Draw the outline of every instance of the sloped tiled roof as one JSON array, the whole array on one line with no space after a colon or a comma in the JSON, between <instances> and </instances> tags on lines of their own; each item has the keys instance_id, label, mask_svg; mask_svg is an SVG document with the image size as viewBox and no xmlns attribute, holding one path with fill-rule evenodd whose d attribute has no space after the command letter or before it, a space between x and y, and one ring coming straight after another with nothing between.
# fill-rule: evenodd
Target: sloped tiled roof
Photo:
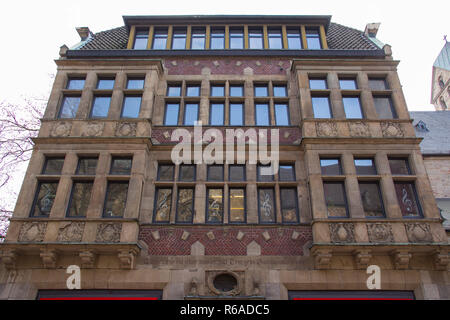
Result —
<instances>
[{"instance_id":1,"label":"sloped tiled roof","mask_svg":"<svg viewBox=\"0 0 450 320\"><path fill-rule=\"evenodd\" d=\"M346 50L380 50L369 38L365 36L363 32L358 30L335 23L331 23L328 30L327 34L327 38L329 49Z\"/></svg>"},{"instance_id":2,"label":"sloped tiled roof","mask_svg":"<svg viewBox=\"0 0 450 320\"><path fill-rule=\"evenodd\" d=\"M82 50L105 50L126 49L128 41L128 31L125 25L120 27L101 32L95 33L93 37L88 40L87 43L80 48Z\"/></svg>"},{"instance_id":3,"label":"sloped tiled roof","mask_svg":"<svg viewBox=\"0 0 450 320\"><path fill-rule=\"evenodd\" d=\"M334 23L331 23L328 30L327 37L329 49L342 50L379 50L379 48L370 40L361 31ZM96 33L87 42L78 49L82 50L109 50L126 49L128 40L128 31L126 26L116 28Z\"/></svg>"},{"instance_id":4,"label":"sloped tiled roof","mask_svg":"<svg viewBox=\"0 0 450 320\"><path fill-rule=\"evenodd\" d=\"M414 119L413 123L417 137L421 137L424 138L420 145L423 154L450 154L450 133L449 129L450 125L450 111L430 111L428 112L410 112L410 116ZM426 127L426 129L417 125L421 120Z\"/></svg>"},{"instance_id":5,"label":"sloped tiled roof","mask_svg":"<svg viewBox=\"0 0 450 320\"><path fill-rule=\"evenodd\" d=\"M446 41L446 43L441 51L439 55L435 61L433 66L436 67L447 70L450 70L450 42Z\"/></svg>"}]
</instances>

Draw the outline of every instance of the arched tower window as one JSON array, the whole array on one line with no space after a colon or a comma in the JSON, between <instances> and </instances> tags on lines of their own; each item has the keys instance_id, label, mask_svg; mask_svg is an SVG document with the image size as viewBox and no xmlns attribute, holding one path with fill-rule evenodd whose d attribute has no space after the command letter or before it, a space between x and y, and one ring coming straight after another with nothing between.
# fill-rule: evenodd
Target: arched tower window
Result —
<instances>
[{"instance_id":1,"label":"arched tower window","mask_svg":"<svg viewBox=\"0 0 450 320\"><path fill-rule=\"evenodd\" d=\"M438 80L440 88L443 89L444 89L445 85L444 80L443 82L443 78L441 75Z\"/></svg>"}]
</instances>

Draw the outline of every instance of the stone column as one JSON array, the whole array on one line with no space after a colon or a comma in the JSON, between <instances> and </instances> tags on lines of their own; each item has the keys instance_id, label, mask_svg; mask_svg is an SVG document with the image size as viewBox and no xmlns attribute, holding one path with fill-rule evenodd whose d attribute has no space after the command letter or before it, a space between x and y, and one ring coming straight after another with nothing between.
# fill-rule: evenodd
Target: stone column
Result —
<instances>
[{"instance_id":1,"label":"stone column","mask_svg":"<svg viewBox=\"0 0 450 320\"><path fill-rule=\"evenodd\" d=\"M105 199L107 184L107 175L109 171L111 158L108 152L105 151L100 153L96 172L96 176L92 190L91 202L90 203L87 212L87 218L98 218L102 217L104 203Z\"/></svg>"},{"instance_id":2,"label":"stone column","mask_svg":"<svg viewBox=\"0 0 450 320\"><path fill-rule=\"evenodd\" d=\"M375 108L371 91L369 88L369 85L368 78L367 74L363 72L359 72L357 76L357 81L358 87L361 91L361 97L360 95L361 103L361 107L363 111L364 115L366 119L378 119L378 115L375 109Z\"/></svg>"},{"instance_id":3,"label":"stone column","mask_svg":"<svg viewBox=\"0 0 450 320\"><path fill-rule=\"evenodd\" d=\"M205 223L206 205L206 197L207 197L205 184L196 184L195 187L195 195L194 212L193 223L196 224L200 224Z\"/></svg>"},{"instance_id":4,"label":"stone column","mask_svg":"<svg viewBox=\"0 0 450 320\"><path fill-rule=\"evenodd\" d=\"M225 184L223 190L223 218L224 224L228 224L229 222L229 218L228 214L229 210L229 196L228 198L229 193L229 189L228 184Z\"/></svg>"},{"instance_id":5,"label":"stone column","mask_svg":"<svg viewBox=\"0 0 450 320\"><path fill-rule=\"evenodd\" d=\"M67 78L67 73L64 71L58 71L58 73L56 74L52 89L45 112L43 119L53 119L57 117L59 110L60 105L62 101L62 91L65 87L66 82Z\"/></svg>"},{"instance_id":6,"label":"stone column","mask_svg":"<svg viewBox=\"0 0 450 320\"><path fill-rule=\"evenodd\" d=\"M248 182L245 193L246 197L246 205L247 223L252 224L259 223L258 212L258 198L256 182L257 176L256 172L257 168L256 164L249 164L247 161L246 170L246 177Z\"/></svg>"},{"instance_id":7,"label":"stone column","mask_svg":"<svg viewBox=\"0 0 450 320\"><path fill-rule=\"evenodd\" d=\"M131 176L128 189L126 205L126 209L124 213L124 218L139 218L140 205L141 201L141 197L143 189L143 185L145 170L145 156L144 152L134 153L132 168Z\"/></svg>"},{"instance_id":8,"label":"stone column","mask_svg":"<svg viewBox=\"0 0 450 320\"><path fill-rule=\"evenodd\" d=\"M392 99L393 105L395 109L399 119L409 120L410 118L405 98L402 89L401 84L397 72L393 71L389 72L386 79L389 85L389 87L392 91Z\"/></svg>"},{"instance_id":9,"label":"stone column","mask_svg":"<svg viewBox=\"0 0 450 320\"><path fill-rule=\"evenodd\" d=\"M309 80L307 72L303 71L298 71L297 76L298 83L299 87L300 102L301 114L302 119L309 118L313 118L314 116L312 107L311 96L309 86Z\"/></svg>"},{"instance_id":10,"label":"stone column","mask_svg":"<svg viewBox=\"0 0 450 320\"><path fill-rule=\"evenodd\" d=\"M246 189L246 195L247 223L250 224L255 224L259 223L258 210L258 201L257 186L254 184L247 184Z\"/></svg>"},{"instance_id":11,"label":"stone column","mask_svg":"<svg viewBox=\"0 0 450 320\"><path fill-rule=\"evenodd\" d=\"M87 73L84 88L82 91L82 94L76 118L81 119L85 119L89 118L93 100L93 95L94 97L93 91L96 87L97 79L97 75L95 71L91 71Z\"/></svg>"},{"instance_id":12,"label":"stone column","mask_svg":"<svg viewBox=\"0 0 450 320\"><path fill-rule=\"evenodd\" d=\"M78 159L76 153L70 152L66 154L64 163L56 195L50 215L50 218L65 218L66 214L67 207L70 196L72 184L72 180L71 175L75 174ZM86 200L89 201L89 199Z\"/></svg>"},{"instance_id":13,"label":"stone column","mask_svg":"<svg viewBox=\"0 0 450 320\"><path fill-rule=\"evenodd\" d=\"M210 106L209 102L210 84L208 80L202 80L201 87L201 94L199 108L199 118L203 125L209 125L209 110Z\"/></svg>"},{"instance_id":14,"label":"stone column","mask_svg":"<svg viewBox=\"0 0 450 320\"><path fill-rule=\"evenodd\" d=\"M115 84L113 90L108 116L109 119L116 119L114 120L120 119L122 108L124 96L123 90L126 88L127 76L125 72L122 71L117 73L115 80Z\"/></svg>"},{"instance_id":15,"label":"stone column","mask_svg":"<svg viewBox=\"0 0 450 320\"><path fill-rule=\"evenodd\" d=\"M175 223L176 219L176 215L178 192L178 185L176 184L174 184L173 188L172 201L170 217L170 223L173 224Z\"/></svg>"},{"instance_id":16,"label":"stone column","mask_svg":"<svg viewBox=\"0 0 450 320\"><path fill-rule=\"evenodd\" d=\"M275 202L276 208L276 213L275 211L276 217L276 223L282 223L281 204L281 200L279 184L274 187Z\"/></svg>"},{"instance_id":17,"label":"stone column","mask_svg":"<svg viewBox=\"0 0 450 320\"><path fill-rule=\"evenodd\" d=\"M140 118L144 118L151 119L153 113L156 90L158 83L159 78L157 70L151 70L146 74L144 90L142 98L141 108L139 116Z\"/></svg>"},{"instance_id":18,"label":"stone column","mask_svg":"<svg viewBox=\"0 0 450 320\"><path fill-rule=\"evenodd\" d=\"M305 153L306 165L308 167L309 181L309 192L311 197L311 201L312 219L324 219L328 218L327 209L324 199L324 192L320 166L319 156L316 152L312 151L308 151Z\"/></svg>"},{"instance_id":19,"label":"stone column","mask_svg":"<svg viewBox=\"0 0 450 320\"><path fill-rule=\"evenodd\" d=\"M249 79L248 78L245 82L244 87L244 94L245 98L244 107L245 108L244 113L245 118L244 119L244 125L248 126L252 126L255 125L255 106L253 100L254 93L253 82Z\"/></svg>"},{"instance_id":20,"label":"stone column","mask_svg":"<svg viewBox=\"0 0 450 320\"><path fill-rule=\"evenodd\" d=\"M330 90L330 100L333 118L338 119L344 119L346 118L344 110L341 92L339 84L339 81L337 73L332 72L328 73L327 78L328 86Z\"/></svg>"},{"instance_id":21,"label":"stone column","mask_svg":"<svg viewBox=\"0 0 450 320\"><path fill-rule=\"evenodd\" d=\"M378 173L381 177L380 186L384 204L386 216L388 218L403 218L397 200L395 189L390 170L390 168L386 152L379 152L375 156L375 161Z\"/></svg>"},{"instance_id":22,"label":"stone column","mask_svg":"<svg viewBox=\"0 0 450 320\"><path fill-rule=\"evenodd\" d=\"M276 125L275 112L275 108L273 99L270 99L270 101L268 101L269 111L270 120L269 124L272 126L274 126Z\"/></svg>"},{"instance_id":23,"label":"stone column","mask_svg":"<svg viewBox=\"0 0 450 320\"><path fill-rule=\"evenodd\" d=\"M128 187L126 206L125 211L123 217L126 218L139 218L140 205L141 197L143 186L143 179L142 175L138 174L133 174L130 179Z\"/></svg>"},{"instance_id":24,"label":"stone column","mask_svg":"<svg viewBox=\"0 0 450 320\"><path fill-rule=\"evenodd\" d=\"M342 155L342 159L343 169L346 176L345 189L346 187L346 194L349 208L350 218L365 218L365 214L362 203L356 171L355 169L353 155L347 152Z\"/></svg>"}]
</instances>

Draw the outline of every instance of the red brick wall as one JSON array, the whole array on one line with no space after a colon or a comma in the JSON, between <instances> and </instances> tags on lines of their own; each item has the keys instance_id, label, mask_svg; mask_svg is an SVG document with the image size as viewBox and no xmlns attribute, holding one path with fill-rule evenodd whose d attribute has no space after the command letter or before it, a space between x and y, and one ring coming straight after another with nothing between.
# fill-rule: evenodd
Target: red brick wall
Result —
<instances>
[{"instance_id":1,"label":"red brick wall","mask_svg":"<svg viewBox=\"0 0 450 320\"><path fill-rule=\"evenodd\" d=\"M210 69L212 74L235 75L242 75L245 68L249 67L253 69L253 74L258 75L286 75L286 70L290 69L290 63L288 59L282 58L246 58L248 57L229 58L219 57L216 59L210 57L206 58L192 58L188 59L184 58L168 58L164 61L164 65L167 70L169 75L197 75L201 74L202 69L206 67Z\"/></svg>"},{"instance_id":2,"label":"red brick wall","mask_svg":"<svg viewBox=\"0 0 450 320\"><path fill-rule=\"evenodd\" d=\"M308 241L312 241L312 231L310 227L282 227L278 228L250 227L204 227L188 226L183 228L177 227L142 227L139 235L139 239L144 241L148 246L148 253L151 255L160 255L164 256L171 255L177 256L184 255L190 255L191 249L191 245L198 241L202 243L205 247L205 255L216 256L245 256L247 251L247 245L253 241L257 242L261 247L261 255L266 256L298 256L303 255L303 247ZM151 234L156 231L159 231L160 239L156 241ZM261 233L267 231L270 236L270 240L266 241ZM187 240L182 240L183 231L189 232L190 234ZM244 237L240 241L236 237L239 231L245 233ZM295 240L291 238L294 231L298 232L301 235ZM207 235L211 230L214 234L215 239L211 240Z\"/></svg>"}]
</instances>

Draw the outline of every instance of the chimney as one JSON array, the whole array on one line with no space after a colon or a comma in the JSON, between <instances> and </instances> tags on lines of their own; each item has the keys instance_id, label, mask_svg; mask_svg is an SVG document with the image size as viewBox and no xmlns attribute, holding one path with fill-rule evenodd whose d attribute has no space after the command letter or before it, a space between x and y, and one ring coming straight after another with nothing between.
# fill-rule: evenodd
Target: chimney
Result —
<instances>
[{"instance_id":1,"label":"chimney","mask_svg":"<svg viewBox=\"0 0 450 320\"><path fill-rule=\"evenodd\" d=\"M372 37L375 38L380 27L381 23L368 23L365 28L364 34L368 37Z\"/></svg>"},{"instance_id":2,"label":"chimney","mask_svg":"<svg viewBox=\"0 0 450 320\"><path fill-rule=\"evenodd\" d=\"M88 27L80 27L76 28L76 30L78 33L81 39L81 41L85 41L90 35L90 31Z\"/></svg>"},{"instance_id":3,"label":"chimney","mask_svg":"<svg viewBox=\"0 0 450 320\"><path fill-rule=\"evenodd\" d=\"M68 48L65 44L61 46L59 52L60 57L63 58L65 57L69 48Z\"/></svg>"}]
</instances>

